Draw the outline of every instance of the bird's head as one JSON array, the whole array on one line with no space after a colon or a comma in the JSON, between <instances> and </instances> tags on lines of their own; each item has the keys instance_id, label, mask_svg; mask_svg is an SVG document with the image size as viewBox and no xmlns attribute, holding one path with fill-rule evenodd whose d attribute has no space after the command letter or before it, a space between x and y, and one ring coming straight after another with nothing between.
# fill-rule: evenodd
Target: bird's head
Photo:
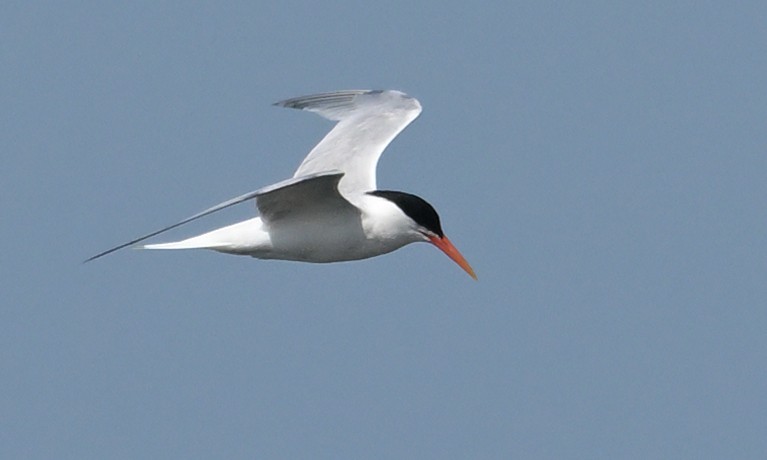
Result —
<instances>
[{"instance_id":1,"label":"bird's head","mask_svg":"<svg viewBox=\"0 0 767 460\"><path fill-rule=\"evenodd\" d=\"M472 277L476 280L477 276L469 264L457 249L444 234L441 225L439 216L433 206L423 199L414 195L402 192L377 190L367 193L382 198L395 204L402 212L408 221L410 230L424 241L428 241L441 250Z\"/></svg>"}]
</instances>

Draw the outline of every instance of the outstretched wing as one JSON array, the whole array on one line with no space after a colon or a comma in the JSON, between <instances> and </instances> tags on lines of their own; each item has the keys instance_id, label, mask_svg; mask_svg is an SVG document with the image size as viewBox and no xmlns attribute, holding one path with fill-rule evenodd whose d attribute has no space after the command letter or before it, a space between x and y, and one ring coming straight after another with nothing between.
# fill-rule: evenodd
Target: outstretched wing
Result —
<instances>
[{"instance_id":1,"label":"outstretched wing","mask_svg":"<svg viewBox=\"0 0 767 460\"><path fill-rule=\"evenodd\" d=\"M393 139L421 113L421 105L416 99L398 91L364 90L347 90L299 97L277 102L275 105L314 112L328 119L339 122L312 150L300 165L294 176L298 177L333 170L344 172L345 176L338 186L341 193L360 193L376 189L376 167L381 154Z\"/></svg>"},{"instance_id":2,"label":"outstretched wing","mask_svg":"<svg viewBox=\"0 0 767 460\"><path fill-rule=\"evenodd\" d=\"M338 192L338 184L345 173L337 171L326 171L322 173L292 178L231 199L218 204L176 223L127 242L102 252L83 261L88 262L109 254L208 215L251 199L255 199L262 218L267 223L276 223L283 219L302 218L319 211L348 212L357 212L357 208L344 199Z\"/></svg>"}]
</instances>

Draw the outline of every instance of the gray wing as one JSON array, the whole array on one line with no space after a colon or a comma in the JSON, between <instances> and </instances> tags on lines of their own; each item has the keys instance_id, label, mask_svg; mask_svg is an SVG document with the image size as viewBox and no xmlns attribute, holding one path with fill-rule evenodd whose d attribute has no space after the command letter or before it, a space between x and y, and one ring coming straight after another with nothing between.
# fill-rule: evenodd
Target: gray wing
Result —
<instances>
[{"instance_id":1,"label":"gray wing","mask_svg":"<svg viewBox=\"0 0 767 460\"><path fill-rule=\"evenodd\" d=\"M208 215L251 199L256 199L256 204L264 221L270 223L289 218L305 215L314 209L323 210L333 209L356 212L356 208L347 201L339 194L337 186L344 173L337 171L327 171L322 173L292 178L236 197L218 204L176 223L158 230L139 237L88 258L83 262L89 262L114 252Z\"/></svg>"},{"instance_id":2,"label":"gray wing","mask_svg":"<svg viewBox=\"0 0 767 460\"><path fill-rule=\"evenodd\" d=\"M289 179L261 190L256 197L256 204L263 221L269 225L298 220L309 222L314 221L316 216L337 216L342 213L351 213L358 216L360 211L340 194L338 188L339 182L345 174L336 170L312 175Z\"/></svg>"},{"instance_id":3,"label":"gray wing","mask_svg":"<svg viewBox=\"0 0 767 460\"><path fill-rule=\"evenodd\" d=\"M280 106L305 110L317 113L326 118L338 122L335 126L312 150L300 165L294 176L298 177L333 170L343 171L345 175L339 186L341 193L359 193L376 189L376 166L381 155L391 141L421 113L421 105L416 99L398 91L348 90L293 98L276 103Z\"/></svg>"}]
</instances>

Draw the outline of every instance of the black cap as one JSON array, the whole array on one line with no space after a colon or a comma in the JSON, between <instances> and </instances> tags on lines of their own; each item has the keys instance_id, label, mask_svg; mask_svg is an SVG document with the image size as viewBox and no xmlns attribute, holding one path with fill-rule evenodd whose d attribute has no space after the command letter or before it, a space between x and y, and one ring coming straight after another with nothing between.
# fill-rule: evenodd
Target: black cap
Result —
<instances>
[{"instance_id":1,"label":"black cap","mask_svg":"<svg viewBox=\"0 0 767 460\"><path fill-rule=\"evenodd\" d=\"M435 209L427 202L418 196L402 192L377 190L366 193L383 198L392 202L396 205L409 217L418 224L442 238L444 234L442 230L439 217Z\"/></svg>"}]
</instances>

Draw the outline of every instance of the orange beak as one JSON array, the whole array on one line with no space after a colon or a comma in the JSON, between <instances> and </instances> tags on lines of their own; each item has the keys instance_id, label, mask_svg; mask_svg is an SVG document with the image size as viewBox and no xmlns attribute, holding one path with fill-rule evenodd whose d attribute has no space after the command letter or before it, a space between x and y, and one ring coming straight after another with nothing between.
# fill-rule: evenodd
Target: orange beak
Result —
<instances>
[{"instance_id":1,"label":"orange beak","mask_svg":"<svg viewBox=\"0 0 767 460\"><path fill-rule=\"evenodd\" d=\"M477 276L469 264L447 237L432 236L428 236L429 241L442 251L455 262L474 279L477 280Z\"/></svg>"}]
</instances>

